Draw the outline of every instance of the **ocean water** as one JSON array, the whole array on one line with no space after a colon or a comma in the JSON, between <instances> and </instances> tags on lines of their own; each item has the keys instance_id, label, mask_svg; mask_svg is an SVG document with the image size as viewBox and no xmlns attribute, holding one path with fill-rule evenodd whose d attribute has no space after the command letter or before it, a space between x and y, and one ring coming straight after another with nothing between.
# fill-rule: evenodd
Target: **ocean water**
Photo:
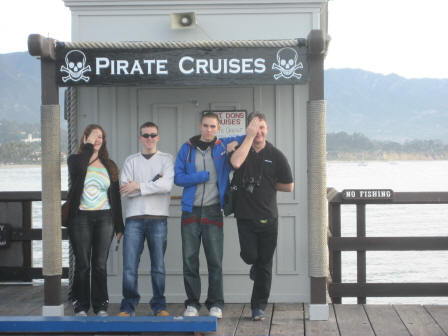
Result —
<instances>
[{"instance_id":1,"label":"ocean water","mask_svg":"<svg viewBox=\"0 0 448 336\"><path fill-rule=\"evenodd\" d=\"M402 161L392 162L380 161L358 162L344 162L330 161L327 165L327 186L340 191L344 189L391 189L396 192L405 191L448 191L448 161ZM368 236L448 236L448 205L367 205L366 210L366 232ZM448 251L418 251L388 252L367 252L367 282L448 282ZM41 170L40 166L16 167L2 166L0 170L0 191L28 191L41 190ZM342 205L342 236L356 236L356 208L352 205ZM343 282L356 282L356 252L342 252L342 274ZM368 303L423 303L448 304L448 298L431 298L368 298ZM40 241L33 244L33 264L38 267L42 265L42 249ZM33 227L41 227L41 203L36 201L33 205ZM62 166L61 171L61 183L63 191L67 189L67 166ZM63 244L63 265L68 267L68 243ZM355 303L355 298L344 298L343 303Z\"/></svg>"},{"instance_id":2,"label":"ocean water","mask_svg":"<svg viewBox=\"0 0 448 336\"><path fill-rule=\"evenodd\" d=\"M448 161L406 161L388 162L384 161L354 162L340 162L330 161L327 165L327 186L332 187L339 191L346 189L391 189L396 192L413 191L448 191ZM366 205L366 236L448 236L448 205L389 205ZM448 282L448 251L372 251L366 253L367 274L367 282ZM352 237L356 235L356 205L342 205L341 210L341 228L342 236ZM342 282L356 282L356 252L342 252ZM368 298L367 303L427 303L448 304L448 298L432 298ZM357 299L351 298L345 298L342 303L354 303Z\"/></svg>"}]
</instances>

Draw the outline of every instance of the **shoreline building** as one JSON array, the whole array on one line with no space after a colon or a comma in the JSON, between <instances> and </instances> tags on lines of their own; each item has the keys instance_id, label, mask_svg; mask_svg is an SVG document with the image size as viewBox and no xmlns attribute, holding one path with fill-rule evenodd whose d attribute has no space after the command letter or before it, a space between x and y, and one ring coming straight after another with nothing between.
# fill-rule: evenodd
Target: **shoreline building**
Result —
<instances>
[{"instance_id":1,"label":"shoreline building","mask_svg":"<svg viewBox=\"0 0 448 336\"><path fill-rule=\"evenodd\" d=\"M41 138L33 138L33 137L31 133L28 133L26 138L21 140L23 142L28 143L41 142Z\"/></svg>"}]
</instances>

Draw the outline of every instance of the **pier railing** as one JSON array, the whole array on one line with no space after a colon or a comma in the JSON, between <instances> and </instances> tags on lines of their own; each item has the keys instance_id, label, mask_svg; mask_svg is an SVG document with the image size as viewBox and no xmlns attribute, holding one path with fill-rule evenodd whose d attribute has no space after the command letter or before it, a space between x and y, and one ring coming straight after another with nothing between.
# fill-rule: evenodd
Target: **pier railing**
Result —
<instances>
[{"instance_id":1,"label":"pier railing","mask_svg":"<svg viewBox=\"0 0 448 336\"><path fill-rule=\"evenodd\" d=\"M373 204L409 204L448 204L448 192L394 192L390 190L346 190L339 192L330 187L327 192L329 215L329 236L328 241L330 261L330 281L328 285L328 291L333 303L341 303L343 297L357 297L358 303L366 303L366 297L423 297L448 296L448 282L444 283L366 283L366 251L423 251L448 250L448 237L444 236L416 237L366 237L366 205ZM346 204L356 205L356 217L357 237L341 237L341 206ZM357 283L343 283L341 278L342 272L341 251L357 251Z\"/></svg>"},{"instance_id":2,"label":"pier railing","mask_svg":"<svg viewBox=\"0 0 448 336\"><path fill-rule=\"evenodd\" d=\"M41 191L33 191L17 192L13 192L0 192L0 242L0 262L0 282L30 282L34 279L38 279L43 278L41 267L34 267L32 261L32 242L42 240L42 228L32 228L32 206L33 202L42 201ZM62 230L62 239L67 241L68 235L64 227ZM68 275L68 267L64 267L62 277L67 279ZM62 192L61 197L64 201L67 196L67 192Z\"/></svg>"}]
</instances>

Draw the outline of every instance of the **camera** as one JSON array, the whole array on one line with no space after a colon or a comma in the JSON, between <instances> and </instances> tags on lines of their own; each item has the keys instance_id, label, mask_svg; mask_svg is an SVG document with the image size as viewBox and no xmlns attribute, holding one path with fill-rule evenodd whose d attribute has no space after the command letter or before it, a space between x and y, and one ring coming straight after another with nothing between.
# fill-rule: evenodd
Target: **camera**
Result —
<instances>
[{"instance_id":1,"label":"camera","mask_svg":"<svg viewBox=\"0 0 448 336\"><path fill-rule=\"evenodd\" d=\"M251 177L243 177L243 189L250 193L253 193L255 188L255 187L259 187L261 184L261 176L255 177L249 176Z\"/></svg>"}]
</instances>

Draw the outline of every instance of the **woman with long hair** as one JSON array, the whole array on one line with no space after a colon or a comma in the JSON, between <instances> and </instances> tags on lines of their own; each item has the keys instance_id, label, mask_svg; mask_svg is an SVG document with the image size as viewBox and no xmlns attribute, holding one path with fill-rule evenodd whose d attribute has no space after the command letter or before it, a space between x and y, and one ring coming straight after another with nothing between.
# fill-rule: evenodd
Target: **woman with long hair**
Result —
<instances>
[{"instance_id":1,"label":"woman with long hair","mask_svg":"<svg viewBox=\"0 0 448 336\"><path fill-rule=\"evenodd\" d=\"M75 314L79 316L86 316L91 304L95 314L102 316L107 316L108 301L107 278L107 262L110 246L115 232L117 239L121 238L124 228L119 188L118 169L116 165L109 157L106 145L106 134L100 125L92 124L87 126L83 133L77 154L70 155L68 159L68 168L71 182L68 198L70 203L68 230L75 258L74 277L71 294Z\"/></svg>"}]
</instances>

